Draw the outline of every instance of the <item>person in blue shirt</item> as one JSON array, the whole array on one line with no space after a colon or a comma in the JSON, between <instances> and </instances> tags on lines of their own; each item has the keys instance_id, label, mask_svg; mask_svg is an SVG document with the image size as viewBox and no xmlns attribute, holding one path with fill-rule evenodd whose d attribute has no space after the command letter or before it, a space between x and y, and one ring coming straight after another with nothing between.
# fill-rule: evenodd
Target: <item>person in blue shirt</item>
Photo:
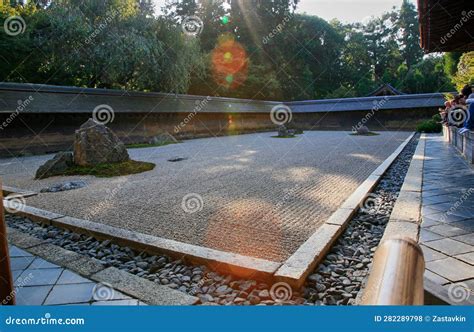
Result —
<instances>
[{"instance_id":1,"label":"person in blue shirt","mask_svg":"<svg viewBox=\"0 0 474 332\"><path fill-rule=\"evenodd\" d=\"M461 92L465 99L466 99L466 103L468 108L466 116L466 120L462 129L459 130L460 134L463 134L467 132L472 131L474 130L474 96L473 89L470 85L466 85L462 90Z\"/></svg>"}]
</instances>

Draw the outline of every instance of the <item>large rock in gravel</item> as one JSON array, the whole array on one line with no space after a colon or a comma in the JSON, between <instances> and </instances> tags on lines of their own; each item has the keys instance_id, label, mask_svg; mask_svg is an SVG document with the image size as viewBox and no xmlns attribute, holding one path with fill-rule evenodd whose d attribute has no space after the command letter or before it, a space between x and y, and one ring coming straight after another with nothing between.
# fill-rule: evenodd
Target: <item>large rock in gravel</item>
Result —
<instances>
[{"instance_id":1,"label":"large rock in gravel","mask_svg":"<svg viewBox=\"0 0 474 332\"><path fill-rule=\"evenodd\" d=\"M115 134L108 128L104 125L91 119L90 119L80 127L75 133L74 152L74 164L82 166L92 166L103 163L117 163L130 160L128 153L125 146Z\"/></svg>"},{"instance_id":2,"label":"large rock in gravel","mask_svg":"<svg viewBox=\"0 0 474 332\"><path fill-rule=\"evenodd\" d=\"M61 152L56 154L53 159L47 161L44 165L40 166L36 173L36 179L42 179L58 175L62 175L67 169L73 165L73 157L72 153L68 152Z\"/></svg>"},{"instance_id":3,"label":"large rock in gravel","mask_svg":"<svg viewBox=\"0 0 474 332\"><path fill-rule=\"evenodd\" d=\"M370 132L369 128L366 126L361 126L356 128L356 133L359 135L368 135Z\"/></svg>"},{"instance_id":4,"label":"large rock in gravel","mask_svg":"<svg viewBox=\"0 0 474 332\"><path fill-rule=\"evenodd\" d=\"M295 130L291 129L289 129L285 126L284 125L280 125L278 128L278 137L291 137L295 136Z\"/></svg>"}]
</instances>

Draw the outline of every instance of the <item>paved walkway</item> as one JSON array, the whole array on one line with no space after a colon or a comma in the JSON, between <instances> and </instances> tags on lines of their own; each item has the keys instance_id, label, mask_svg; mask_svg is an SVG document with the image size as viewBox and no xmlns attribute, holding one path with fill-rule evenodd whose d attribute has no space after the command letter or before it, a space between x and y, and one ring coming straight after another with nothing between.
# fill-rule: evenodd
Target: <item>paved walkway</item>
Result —
<instances>
[{"instance_id":1,"label":"paved walkway","mask_svg":"<svg viewBox=\"0 0 474 332\"><path fill-rule=\"evenodd\" d=\"M164 147L129 150L133 159L153 162L158 166L152 171L136 175L105 179L90 177L82 178L87 184L85 188L59 193L43 193L27 199L28 205L61 214L191 244L280 262L289 257L312 235L362 182L409 136L410 132L381 132L379 136L352 136L347 132L329 132L313 131L292 139L273 138L276 132L192 140ZM50 185L81 178L77 177L59 177L38 181L33 179L36 169L52 155L0 160L0 169L5 185L37 191ZM169 162L169 158L189 158L178 162Z\"/></svg>"},{"instance_id":2,"label":"paved walkway","mask_svg":"<svg viewBox=\"0 0 474 332\"><path fill-rule=\"evenodd\" d=\"M438 284L443 285L447 288L453 289L453 284L458 285L470 290L472 299L474 299L474 169L466 163L459 153L439 136L432 135L427 137L425 156L422 202L422 220L420 242L424 251L427 271L425 276Z\"/></svg>"},{"instance_id":3,"label":"paved walkway","mask_svg":"<svg viewBox=\"0 0 474 332\"><path fill-rule=\"evenodd\" d=\"M105 284L98 284L75 273L33 255L15 246L10 246L11 265L16 294L16 305L146 305L139 301L117 291Z\"/></svg>"}]
</instances>

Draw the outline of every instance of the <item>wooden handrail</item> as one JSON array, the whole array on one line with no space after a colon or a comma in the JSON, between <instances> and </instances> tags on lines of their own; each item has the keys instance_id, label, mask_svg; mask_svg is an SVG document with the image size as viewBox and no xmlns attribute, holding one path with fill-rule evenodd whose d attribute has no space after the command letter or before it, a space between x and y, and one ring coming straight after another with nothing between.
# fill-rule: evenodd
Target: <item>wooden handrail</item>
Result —
<instances>
[{"instance_id":1,"label":"wooden handrail","mask_svg":"<svg viewBox=\"0 0 474 332\"><path fill-rule=\"evenodd\" d=\"M372 268L367 285L363 294L361 304L364 305L424 305L424 291L423 282L425 267L423 253L417 242L409 238L392 238L383 242L376 251Z\"/></svg>"},{"instance_id":2,"label":"wooden handrail","mask_svg":"<svg viewBox=\"0 0 474 332\"><path fill-rule=\"evenodd\" d=\"M8 243L5 220L4 216L3 197L2 182L0 177L0 304L5 305L15 305L15 295L10 263L10 259L8 247Z\"/></svg>"}]
</instances>

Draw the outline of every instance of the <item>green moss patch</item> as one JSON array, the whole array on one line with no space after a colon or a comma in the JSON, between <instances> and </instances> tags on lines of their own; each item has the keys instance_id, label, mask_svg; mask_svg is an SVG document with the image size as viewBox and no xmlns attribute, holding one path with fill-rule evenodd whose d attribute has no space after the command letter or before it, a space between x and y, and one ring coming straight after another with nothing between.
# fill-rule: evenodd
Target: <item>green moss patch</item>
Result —
<instances>
[{"instance_id":1,"label":"green moss patch","mask_svg":"<svg viewBox=\"0 0 474 332\"><path fill-rule=\"evenodd\" d=\"M131 149L143 148L158 147L165 146L173 144L178 144L182 142L178 142L168 141L170 142L166 142L154 143L152 144L146 143L132 144L126 145L126 148Z\"/></svg>"},{"instance_id":2,"label":"green moss patch","mask_svg":"<svg viewBox=\"0 0 474 332\"><path fill-rule=\"evenodd\" d=\"M98 177L106 178L111 177L121 176L141 173L153 170L156 165L152 163L131 160L126 162L118 163L113 163L101 164L94 166L78 166L76 165L69 168L61 175L69 176L72 175L92 175Z\"/></svg>"},{"instance_id":3,"label":"green moss patch","mask_svg":"<svg viewBox=\"0 0 474 332\"><path fill-rule=\"evenodd\" d=\"M355 136L376 136L380 135L379 133L371 132L370 132L366 134L351 133L350 135Z\"/></svg>"}]
</instances>

